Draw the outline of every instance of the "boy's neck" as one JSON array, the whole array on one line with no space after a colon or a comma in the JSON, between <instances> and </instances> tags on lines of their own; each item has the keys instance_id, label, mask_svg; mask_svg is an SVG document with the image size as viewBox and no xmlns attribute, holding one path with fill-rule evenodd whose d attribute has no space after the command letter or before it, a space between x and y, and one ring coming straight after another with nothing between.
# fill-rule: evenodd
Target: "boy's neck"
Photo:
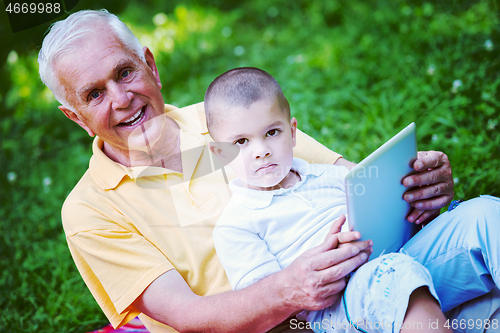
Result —
<instances>
[{"instance_id":1,"label":"boy's neck","mask_svg":"<svg viewBox=\"0 0 500 333\"><path fill-rule=\"evenodd\" d=\"M246 188L247 187L255 190L264 191L272 191L284 188L288 188L292 187L298 182L302 179L301 178L298 172L292 169L291 169L282 181L274 186L270 187L260 187L252 186L248 184L244 184Z\"/></svg>"}]
</instances>

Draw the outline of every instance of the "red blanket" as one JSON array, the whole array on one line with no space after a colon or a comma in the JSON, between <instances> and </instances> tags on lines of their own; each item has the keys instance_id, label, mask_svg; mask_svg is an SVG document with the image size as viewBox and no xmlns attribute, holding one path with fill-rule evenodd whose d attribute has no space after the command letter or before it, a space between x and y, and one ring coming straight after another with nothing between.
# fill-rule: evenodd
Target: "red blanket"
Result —
<instances>
[{"instance_id":1,"label":"red blanket","mask_svg":"<svg viewBox=\"0 0 500 333\"><path fill-rule=\"evenodd\" d=\"M102 328L95 331L88 333L128 333L132 332L139 333L149 333L149 332L142 323L138 317L137 317L125 325L117 329L114 329L110 324Z\"/></svg>"}]
</instances>

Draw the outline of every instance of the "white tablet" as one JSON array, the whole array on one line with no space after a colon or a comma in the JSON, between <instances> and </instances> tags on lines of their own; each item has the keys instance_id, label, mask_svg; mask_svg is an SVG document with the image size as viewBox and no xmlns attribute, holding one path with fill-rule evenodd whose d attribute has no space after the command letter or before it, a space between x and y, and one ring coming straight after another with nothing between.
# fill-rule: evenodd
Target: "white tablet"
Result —
<instances>
[{"instance_id":1,"label":"white tablet","mask_svg":"<svg viewBox=\"0 0 500 333\"><path fill-rule=\"evenodd\" d=\"M390 252L397 252L414 234L417 230L417 226L413 223L408 222L406 218L410 209L410 204L403 200L403 194L407 189L402 183L403 178L414 170L411 165L417 156L416 129L415 123L412 123L405 128L371 154L350 171L345 178L347 199L347 206L349 229L361 232L361 240L371 239L373 243L373 252L370 259L377 258L380 254Z\"/></svg>"}]
</instances>

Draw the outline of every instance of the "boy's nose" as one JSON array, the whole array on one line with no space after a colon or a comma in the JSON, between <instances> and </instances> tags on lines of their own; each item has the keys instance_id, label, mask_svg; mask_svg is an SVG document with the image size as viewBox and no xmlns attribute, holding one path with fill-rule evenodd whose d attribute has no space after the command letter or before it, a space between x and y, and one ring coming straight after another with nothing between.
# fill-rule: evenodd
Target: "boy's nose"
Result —
<instances>
[{"instance_id":1,"label":"boy's nose","mask_svg":"<svg viewBox=\"0 0 500 333\"><path fill-rule=\"evenodd\" d=\"M261 158L268 157L272 155L271 151L268 147L264 146L261 147L256 151L255 156L256 159Z\"/></svg>"}]
</instances>

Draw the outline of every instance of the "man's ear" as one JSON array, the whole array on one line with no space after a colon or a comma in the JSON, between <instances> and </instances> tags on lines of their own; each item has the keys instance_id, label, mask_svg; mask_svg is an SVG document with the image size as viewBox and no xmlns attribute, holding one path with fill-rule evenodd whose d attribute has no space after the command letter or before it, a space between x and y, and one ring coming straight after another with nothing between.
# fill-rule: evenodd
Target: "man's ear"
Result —
<instances>
[{"instance_id":1,"label":"man's ear","mask_svg":"<svg viewBox=\"0 0 500 333\"><path fill-rule=\"evenodd\" d=\"M86 130L89 135L90 136L94 138L95 134L86 124L82 122L76 113L64 106L59 106L59 108L66 116L68 118L76 123L85 130Z\"/></svg>"},{"instance_id":2,"label":"man's ear","mask_svg":"<svg viewBox=\"0 0 500 333\"><path fill-rule=\"evenodd\" d=\"M290 121L291 131L293 147L295 147L296 143L296 137L297 125L297 121L295 117L292 117Z\"/></svg>"},{"instance_id":3,"label":"man's ear","mask_svg":"<svg viewBox=\"0 0 500 333\"><path fill-rule=\"evenodd\" d=\"M152 53L146 45L143 49L147 65L149 66L152 71L152 72L156 79L157 85L158 83L160 90L162 86L157 66L156 65L153 54Z\"/></svg>"}]
</instances>

